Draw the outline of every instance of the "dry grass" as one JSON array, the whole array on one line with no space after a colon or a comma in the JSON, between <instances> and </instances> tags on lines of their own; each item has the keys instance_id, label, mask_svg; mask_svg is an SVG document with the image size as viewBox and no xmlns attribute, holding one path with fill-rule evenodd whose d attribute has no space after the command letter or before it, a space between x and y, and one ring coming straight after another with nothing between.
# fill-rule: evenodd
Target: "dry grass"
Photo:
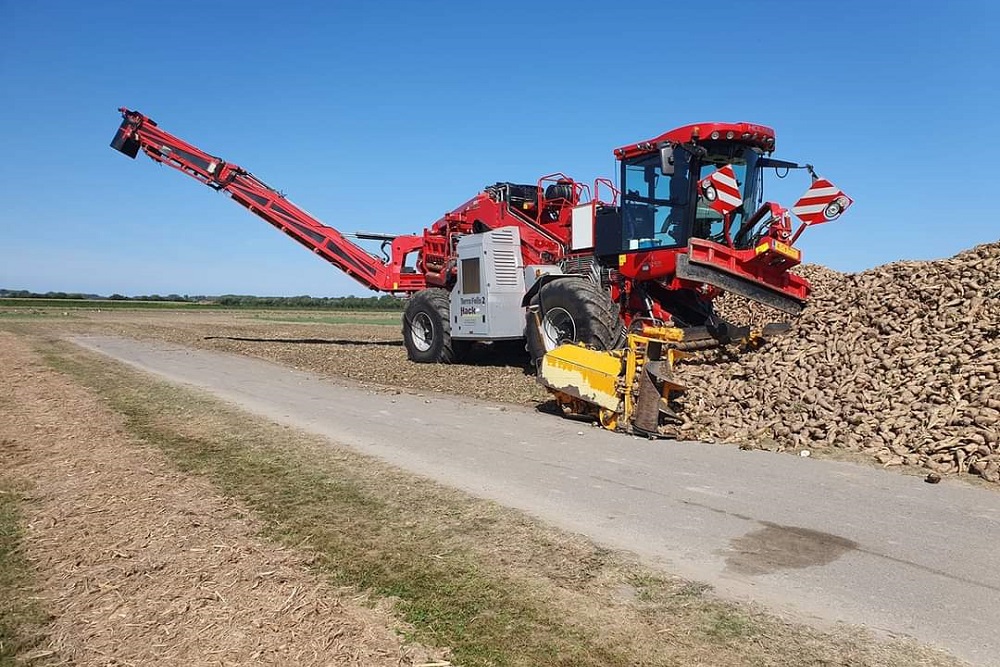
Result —
<instances>
[{"instance_id":1,"label":"dry grass","mask_svg":"<svg viewBox=\"0 0 1000 667\"><path fill-rule=\"evenodd\" d=\"M541 526L521 515L415 477L312 436L250 418L215 401L145 377L66 345L46 347L48 361L94 389L121 416L127 432L164 452L177 467L200 476L260 518L259 529L294 553L309 553L313 566L337 584L361 588L377 599L389 599L411 625L413 636L428 645L450 646L457 665L957 665L938 653L901 642L881 642L851 627L828 634L770 617L755 608L720 602L700 586L645 569L625 555L610 552L583 539ZM230 522L249 519L229 515Z\"/></svg>"}]
</instances>

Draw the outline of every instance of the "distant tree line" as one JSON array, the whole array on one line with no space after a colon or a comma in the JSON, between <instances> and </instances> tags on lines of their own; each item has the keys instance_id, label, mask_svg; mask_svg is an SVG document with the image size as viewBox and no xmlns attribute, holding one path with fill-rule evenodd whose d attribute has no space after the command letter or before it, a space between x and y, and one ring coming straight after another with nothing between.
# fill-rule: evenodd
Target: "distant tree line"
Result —
<instances>
[{"instance_id":1,"label":"distant tree line","mask_svg":"<svg viewBox=\"0 0 1000 667\"><path fill-rule=\"evenodd\" d=\"M51 299L103 299L100 295L91 294L73 293L57 292L37 293L25 290L14 290L0 289L0 298L14 298Z\"/></svg>"},{"instance_id":2,"label":"distant tree line","mask_svg":"<svg viewBox=\"0 0 1000 667\"><path fill-rule=\"evenodd\" d=\"M348 310L402 310L406 304L402 299L389 295L365 297L348 296L344 297L323 297L299 296L287 297L271 296L263 297L248 295L195 296L174 294L164 295L155 294L149 295L126 296L117 293L106 297L94 294L55 292L38 293L25 290L0 289L0 298L53 299L172 302L191 303L237 308L282 308Z\"/></svg>"}]
</instances>

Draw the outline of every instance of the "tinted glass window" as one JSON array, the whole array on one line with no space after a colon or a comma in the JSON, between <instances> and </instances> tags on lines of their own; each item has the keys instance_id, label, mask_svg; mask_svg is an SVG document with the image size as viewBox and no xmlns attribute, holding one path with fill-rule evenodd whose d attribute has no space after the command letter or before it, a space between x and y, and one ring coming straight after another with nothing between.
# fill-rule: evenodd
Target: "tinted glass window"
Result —
<instances>
[{"instance_id":1,"label":"tinted glass window","mask_svg":"<svg viewBox=\"0 0 1000 667\"><path fill-rule=\"evenodd\" d=\"M762 200L762 191L761 170L756 166L759 155L753 148L719 141L709 141L702 143L709 153L700 162L698 180L707 177L717 169L728 164L733 167L744 204L733 213L731 229L738 230L744 219L754 215ZM692 236L721 242L725 240L723 216L707 206L709 205L699 195Z\"/></svg>"},{"instance_id":2,"label":"tinted glass window","mask_svg":"<svg viewBox=\"0 0 1000 667\"><path fill-rule=\"evenodd\" d=\"M690 182L688 175L689 168L688 155L685 151L674 151L675 172L672 176L660 174L660 158L658 153L631 160L624 165L622 214L623 222L622 251L634 250L646 248L684 246L687 242L684 221Z\"/></svg>"},{"instance_id":3,"label":"tinted glass window","mask_svg":"<svg viewBox=\"0 0 1000 667\"><path fill-rule=\"evenodd\" d=\"M466 294L475 294L481 292L480 259L478 258L461 259L462 277L462 292Z\"/></svg>"}]
</instances>

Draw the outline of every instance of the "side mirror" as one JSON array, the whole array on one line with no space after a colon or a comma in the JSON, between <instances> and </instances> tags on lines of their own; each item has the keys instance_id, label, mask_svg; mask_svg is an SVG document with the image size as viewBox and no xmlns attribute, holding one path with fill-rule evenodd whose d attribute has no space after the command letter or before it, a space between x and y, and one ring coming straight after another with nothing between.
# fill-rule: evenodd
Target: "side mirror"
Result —
<instances>
[{"instance_id":1,"label":"side mirror","mask_svg":"<svg viewBox=\"0 0 1000 667\"><path fill-rule=\"evenodd\" d=\"M674 167L673 148L669 145L660 148L660 153L661 165L660 170L663 175L673 175L675 171Z\"/></svg>"}]
</instances>

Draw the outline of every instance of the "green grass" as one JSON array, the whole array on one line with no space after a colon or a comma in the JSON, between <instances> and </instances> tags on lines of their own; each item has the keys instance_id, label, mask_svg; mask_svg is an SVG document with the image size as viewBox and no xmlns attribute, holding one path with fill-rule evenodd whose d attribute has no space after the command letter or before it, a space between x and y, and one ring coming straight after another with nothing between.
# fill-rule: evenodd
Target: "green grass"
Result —
<instances>
[{"instance_id":1,"label":"green grass","mask_svg":"<svg viewBox=\"0 0 1000 667\"><path fill-rule=\"evenodd\" d=\"M401 326L401 314L397 312L376 312L369 315L349 312L341 315L254 315L253 319L277 322L290 323L344 324L391 326Z\"/></svg>"},{"instance_id":2,"label":"green grass","mask_svg":"<svg viewBox=\"0 0 1000 667\"><path fill-rule=\"evenodd\" d=\"M188 302L152 301L69 299L0 298L0 307L33 308L40 308L57 310L76 309L185 309L197 310L222 308L221 306Z\"/></svg>"},{"instance_id":3,"label":"green grass","mask_svg":"<svg viewBox=\"0 0 1000 667\"><path fill-rule=\"evenodd\" d=\"M22 552L24 534L20 503L24 489L4 480L0 480L0 666L4 667L19 664L14 658L35 648L43 639L42 628L47 619L43 611L31 598L31 572ZM7 443L0 441L0 448Z\"/></svg>"},{"instance_id":4,"label":"green grass","mask_svg":"<svg viewBox=\"0 0 1000 667\"><path fill-rule=\"evenodd\" d=\"M705 624L705 632L710 636L718 640L725 641L748 638L758 634L758 629L751 618L746 615L730 611L720 612L708 615Z\"/></svg>"},{"instance_id":5,"label":"green grass","mask_svg":"<svg viewBox=\"0 0 1000 667\"><path fill-rule=\"evenodd\" d=\"M257 303L242 304L182 301L158 301L94 299L20 298L0 297L0 308L27 308L61 310L75 309L128 310L146 310L150 309L171 310L216 310L244 312L251 311L297 311L303 313L315 313L322 318L322 313L343 313L343 317L354 317L363 318L365 313L369 313L376 317L385 317L392 314L398 322L403 309L393 311L358 308L353 310L340 306L323 307L319 306L288 305Z\"/></svg>"},{"instance_id":6,"label":"green grass","mask_svg":"<svg viewBox=\"0 0 1000 667\"><path fill-rule=\"evenodd\" d=\"M93 310L162 310L215 311L227 311L237 313L247 313L247 317L267 321L291 323L346 324L399 326L401 322L401 311L357 310L321 310L314 308L276 308L272 306L231 306L208 303L153 301L64 299L0 298L0 308L9 308L13 310L0 311L0 318L10 319L52 317L66 317L66 311ZM278 314L273 311L288 309L290 314Z\"/></svg>"}]
</instances>

